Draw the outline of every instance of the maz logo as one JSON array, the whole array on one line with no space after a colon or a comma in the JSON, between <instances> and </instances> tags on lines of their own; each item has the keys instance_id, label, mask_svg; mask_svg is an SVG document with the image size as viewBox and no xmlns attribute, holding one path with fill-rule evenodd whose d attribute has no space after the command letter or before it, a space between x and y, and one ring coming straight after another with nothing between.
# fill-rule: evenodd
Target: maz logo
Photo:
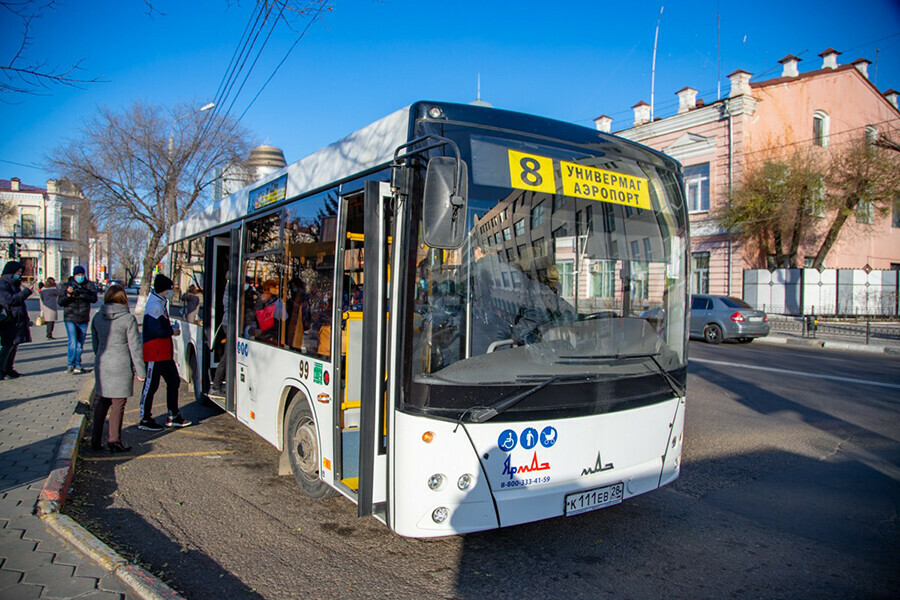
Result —
<instances>
[{"instance_id":1,"label":"maz logo","mask_svg":"<svg viewBox=\"0 0 900 600\"><path fill-rule=\"evenodd\" d=\"M236 342L236 350L238 354L247 357L249 354L249 345L245 342Z\"/></svg>"},{"instance_id":2,"label":"maz logo","mask_svg":"<svg viewBox=\"0 0 900 600\"><path fill-rule=\"evenodd\" d=\"M601 454L599 451L598 453L595 465L591 467L583 469L581 476L592 475L601 472L613 469L614 467L613 463L608 463L604 465L601 458Z\"/></svg>"}]
</instances>

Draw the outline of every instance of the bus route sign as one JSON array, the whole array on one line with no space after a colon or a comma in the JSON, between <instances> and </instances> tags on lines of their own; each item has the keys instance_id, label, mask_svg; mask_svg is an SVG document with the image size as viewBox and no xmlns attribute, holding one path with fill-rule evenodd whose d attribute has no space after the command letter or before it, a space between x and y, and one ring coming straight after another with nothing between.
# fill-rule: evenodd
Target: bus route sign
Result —
<instances>
[{"instance_id":1,"label":"bus route sign","mask_svg":"<svg viewBox=\"0 0 900 600\"><path fill-rule=\"evenodd\" d=\"M249 194L249 210L253 211L285 199L286 195L287 174L285 174L250 191Z\"/></svg>"}]
</instances>

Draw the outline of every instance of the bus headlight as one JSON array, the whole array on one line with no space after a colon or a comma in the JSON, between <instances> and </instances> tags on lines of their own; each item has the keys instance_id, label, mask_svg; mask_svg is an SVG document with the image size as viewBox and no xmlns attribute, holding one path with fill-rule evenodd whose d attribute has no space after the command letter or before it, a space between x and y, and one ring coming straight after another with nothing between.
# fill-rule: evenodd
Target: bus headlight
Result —
<instances>
[{"instance_id":1,"label":"bus headlight","mask_svg":"<svg viewBox=\"0 0 900 600\"><path fill-rule=\"evenodd\" d=\"M435 491L439 489L442 485L445 477L441 474L433 474L428 480L428 486L431 490Z\"/></svg>"},{"instance_id":2,"label":"bus headlight","mask_svg":"<svg viewBox=\"0 0 900 600\"><path fill-rule=\"evenodd\" d=\"M464 474L459 477L457 484L458 488L462 491L467 490L470 486L472 482L472 476L469 474Z\"/></svg>"},{"instance_id":3,"label":"bus headlight","mask_svg":"<svg viewBox=\"0 0 900 600\"><path fill-rule=\"evenodd\" d=\"M432 513L432 518L434 522L439 524L443 522L447 519L449 515L449 510L445 507L437 507Z\"/></svg>"}]
</instances>

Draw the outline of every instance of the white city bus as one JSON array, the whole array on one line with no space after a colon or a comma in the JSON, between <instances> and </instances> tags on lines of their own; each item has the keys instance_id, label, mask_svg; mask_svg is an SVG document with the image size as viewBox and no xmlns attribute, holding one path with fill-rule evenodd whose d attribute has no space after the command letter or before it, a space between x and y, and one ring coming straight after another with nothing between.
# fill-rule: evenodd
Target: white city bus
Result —
<instances>
[{"instance_id":1,"label":"white city bus","mask_svg":"<svg viewBox=\"0 0 900 600\"><path fill-rule=\"evenodd\" d=\"M172 227L169 266L177 290L171 313L182 321L175 359L198 399L208 398L283 452L278 471L293 475L307 496L321 498L338 493L358 504L358 516L374 516L400 535L424 538L484 530L604 508L671 482L680 474L687 355L688 225L679 164L661 153L598 131L548 119L478 106L419 101L319 150ZM210 393L210 383L220 360L228 367L224 393ZM184 297L191 284L200 300Z\"/></svg>"}]
</instances>

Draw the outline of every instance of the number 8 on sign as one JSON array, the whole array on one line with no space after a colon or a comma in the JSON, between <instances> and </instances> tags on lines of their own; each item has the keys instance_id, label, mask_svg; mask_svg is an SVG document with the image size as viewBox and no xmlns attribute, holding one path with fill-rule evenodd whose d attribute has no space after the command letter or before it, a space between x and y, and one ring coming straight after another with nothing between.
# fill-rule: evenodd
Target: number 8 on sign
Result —
<instances>
[{"instance_id":1,"label":"number 8 on sign","mask_svg":"<svg viewBox=\"0 0 900 600\"><path fill-rule=\"evenodd\" d=\"M556 193L555 176L553 166L553 162L551 158L528 154L508 149L511 187L519 189L550 193Z\"/></svg>"}]
</instances>

